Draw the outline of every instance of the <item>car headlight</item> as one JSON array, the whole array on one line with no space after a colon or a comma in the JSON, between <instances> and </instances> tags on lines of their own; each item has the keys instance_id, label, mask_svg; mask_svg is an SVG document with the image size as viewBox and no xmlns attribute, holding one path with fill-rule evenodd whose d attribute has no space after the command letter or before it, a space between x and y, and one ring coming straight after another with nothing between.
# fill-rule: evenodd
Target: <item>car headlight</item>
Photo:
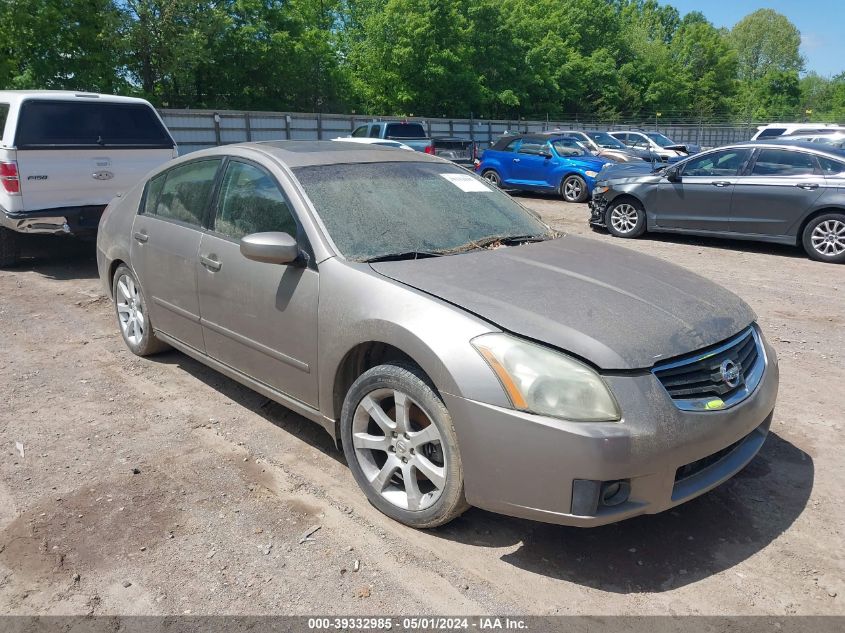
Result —
<instances>
[{"instance_id":1,"label":"car headlight","mask_svg":"<svg viewBox=\"0 0 845 633\"><path fill-rule=\"evenodd\" d=\"M586 176L593 178L595 178L598 174L598 172L589 170L591 171L586 171L584 172Z\"/></svg>"},{"instance_id":2,"label":"car headlight","mask_svg":"<svg viewBox=\"0 0 845 633\"><path fill-rule=\"evenodd\" d=\"M470 342L487 362L499 379L514 408L533 413L577 421L618 421L621 416L617 403L601 377L592 369L583 363L551 349L502 333L492 333L478 336Z\"/></svg>"},{"instance_id":3,"label":"car headlight","mask_svg":"<svg viewBox=\"0 0 845 633\"><path fill-rule=\"evenodd\" d=\"M610 190L610 186L606 184L599 184L594 187L593 192L595 194L603 194Z\"/></svg>"}]
</instances>

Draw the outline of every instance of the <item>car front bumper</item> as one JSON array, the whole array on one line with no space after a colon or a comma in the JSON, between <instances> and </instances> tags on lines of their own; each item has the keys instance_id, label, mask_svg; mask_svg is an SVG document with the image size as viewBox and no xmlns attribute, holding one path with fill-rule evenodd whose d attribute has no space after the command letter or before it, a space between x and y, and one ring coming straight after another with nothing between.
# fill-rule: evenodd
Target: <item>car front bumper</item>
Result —
<instances>
[{"instance_id":1,"label":"car front bumper","mask_svg":"<svg viewBox=\"0 0 845 633\"><path fill-rule=\"evenodd\" d=\"M95 234L105 205L96 206L70 207L35 211L0 211L0 225L13 231L23 233L44 234L55 235L66 234L78 236L91 236Z\"/></svg>"},{"instance_id":2,"label":"car front bumper","mask_svg":"<svg viewBox=\"0 0 845 633\"><path fill-rule=\"evenodd\" d=\"M606 226L605 218L608 201L604 198L603 194L599 194L593 193L588 203L590 214L589 225L602 227Z\"/></svg>"},{"instance_id":3,"label":"car front bumper","mask_svg":"<svg viewBox=\"0 0 845 633\"><path fill-rule=\"evenodd\" d=\"M747 399L727 410L691 412L678 409L653 374L604 376L624 412L621 422L590 423L565 421L489 405L453 395L443 394L458 436L464 472L466 500L472 505L502 514L553 523L586 527L607 524L638 515L658 513L695 497L719 485L742 469L760 450L770 427L778 389L778 368L774 352L765 341L766 369L760 383ZM611 482L622 482L631 490L626 501L617 505L604 505L598 500L584 504L584 492Z\"/></svg>"}]
</instances>

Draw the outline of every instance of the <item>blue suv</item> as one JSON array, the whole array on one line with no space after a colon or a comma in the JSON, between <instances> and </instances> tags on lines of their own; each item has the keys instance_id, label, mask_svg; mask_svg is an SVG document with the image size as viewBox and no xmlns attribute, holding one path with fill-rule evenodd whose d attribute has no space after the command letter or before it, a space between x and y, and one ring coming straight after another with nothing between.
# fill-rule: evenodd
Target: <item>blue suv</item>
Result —
<instances>
[{"instance_id":1,"label":"blue suv","mask_svg":"<svg viewBox=\"0 0 845 633\"><path fill-rule=\"evenodd\" d=\"M547 135L534 135L505 136L484 152L476 170L480 175L501 188L557 193L569 202L583 202L589 198L596 182L595 178L601 169L612 162L594 155L575 138L563 135L558 137Z\"/></svg>"}]
</instances>

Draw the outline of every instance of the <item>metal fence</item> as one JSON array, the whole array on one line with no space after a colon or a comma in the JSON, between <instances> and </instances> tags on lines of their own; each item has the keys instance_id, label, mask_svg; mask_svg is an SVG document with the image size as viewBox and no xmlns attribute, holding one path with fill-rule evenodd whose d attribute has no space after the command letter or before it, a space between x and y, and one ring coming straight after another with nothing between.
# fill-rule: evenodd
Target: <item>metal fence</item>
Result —
<instances>
[{"instance_id":1,"label":"metal fence","mask_svg":"<svg viewBox=\"0 0 845 633\"><path fill-rule=\"evenodd\" d=\"M159 111L179 146L182 154L213 146L246 141L283 140L326 140L349 135L357 126L373 121L407 120L421 122L432 137L455 137L477 142L481 148L486 147L506 132L538 132L559 129L599 130L630 129L632 127L609 123L562 121L496 120L382 117L312 113L284 113L276 112L180 110L167 109ZM707 148L750 139L756 129L753 125L697 124L685 124L652 122L638 124L639 129L660 131L677 143L695 143Z\"/></svg>"}]
</instances>

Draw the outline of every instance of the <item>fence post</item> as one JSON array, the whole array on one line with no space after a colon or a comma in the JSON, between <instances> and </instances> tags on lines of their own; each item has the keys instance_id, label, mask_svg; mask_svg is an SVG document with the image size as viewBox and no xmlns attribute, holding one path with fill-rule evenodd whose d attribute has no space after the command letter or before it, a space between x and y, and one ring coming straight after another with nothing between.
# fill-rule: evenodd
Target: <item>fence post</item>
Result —
<instances>
[{"instance_id":1,"label":"fence post","mask_svg":"<svg viewBox=\"0 0 845 633\"><path fill-rule=\"evenodd\" d=\"M285 120L285 127L287 141L291 139L291 118L289 114L286 114L284 118Z\"/></svg>"},{"instance_id":2,"label":"fence post","mask_svg":"<svg viewBox=\"0 0 845 633\"><path fill-rule=\"evenodd\" d=\"M246 139L248 142L252 141L251 122L250 112L245 112L244 118L246 134Z\"/></svg>"},{"instance_id":3,"label":"fence post","mask_svg":"<svg viewBox=\"0 0 845 633\"><path fill-rule=\"evenodd\" d=\"M472 113L470 116L469 130L470 134L470 141L474 143L475 139L474 132L474 121Z\"/></svg>"},{"instance_id":4,"label":"fence post","mask_svg":"<svg viewBox=\"0 0 845 633\"><path fill-rule=\"evenodd\" d=\"M321 113L317 113L317 132L318 140L322 140L323 138L322 121L322 115Z\"/></svg>"},{"instance_id":5,"label":"fence post","mask_svg":"<svg viewBox=\"0 0 845 633\"><path fill-rule=\"evenodd\" d=\"M215 142L217 146L221 145L220 114L216 112L213 115L213 124L215 136Z\"/></svg>"},{"instance_id":6,"label":"fence post","mask_svg":"<svg viewBox=\"0 0 845 633\"><path fill-rule=\"evenodd\" d=\"M449 122L449 137L454 136L454 123L452 119L450 119Z\"/></svg>"},{"instance_id":7,"label":"fence post","mask_svg":"<svg viewBox=\"0 0 845 633\"><path fill-rule=\"evenodd\" d=\"M488 145L492 145L493 139L492 125L492 121L488 119L487 126L487 141Z\"/></svg>"}]
</instances>

